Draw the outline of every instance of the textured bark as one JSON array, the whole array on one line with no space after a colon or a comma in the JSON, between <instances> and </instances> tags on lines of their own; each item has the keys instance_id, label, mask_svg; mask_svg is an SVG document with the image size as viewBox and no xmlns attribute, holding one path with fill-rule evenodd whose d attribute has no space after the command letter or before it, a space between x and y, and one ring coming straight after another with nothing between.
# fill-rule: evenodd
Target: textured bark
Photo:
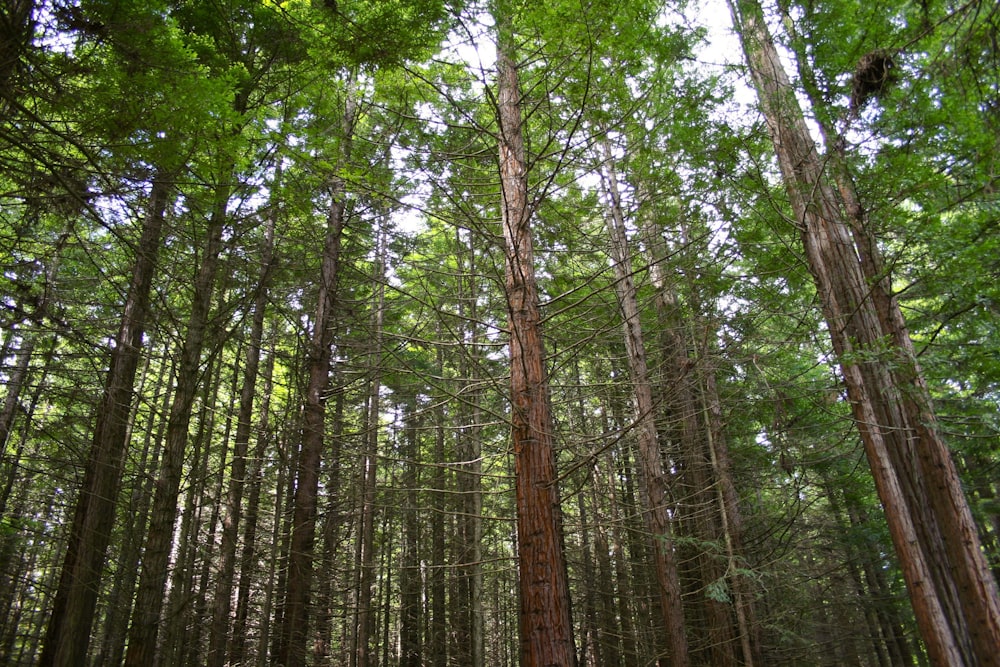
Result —
<instances>
[{"instance_id":1,"label":"textured bark","mask_svg":"<svg viewBox=\"0 0 1000 667\"><path fill-rule=\"evenodd\" d=\"M1000 601L954 463L938 432L933 408L901 312L882 269L878 248L867 231L863 210L836 153L823 160L811 138L757 1L731 0L730 4L765 115L833 343L910 596L920 631L934 665L1000 666ZM833 173L826 172L829 160Z\"/></svg>"},{"instance_id":2,"label":"textured bark","mask_svg":"<svg viewBox=\"0 0 1000 667\"><path fill-rule=\"evenodd\" d=\"M515 463L518 554L519 564L521 663L523 667L573 667L576 662L553 444L553 425L548 384L544 364L544 347L541 335L540 310L533 261L526 165L517 67L510 52L511 45L502 27L498 56L499 165L501 180L503 233L506 245L506 294L509 316L510 344L512 441ZM510 17L498 16L498 23Z\"/></svg>"},{"instance_id":3,"label":"textured bark","mask_svg":"<svg viewBox=\"0 0 1000 667\"><path fill-rule=\"evenodd\" d=\"M608 203L607 221L616 289L623 322L625 346L636 410L635 430L637 435L641 480L649 504L644 514L647 527L653 539L654 564L662 618L669 644L667 648L668 662L675 667L687 667L690 662L681 595L681 588L672 536L672 529L668 506L666 477L663 470L661 449L655 421L655 409L635 284L630 266L630 258L616 172L609 142L604 140L604 185Z\"/></svg>"},{"instance_id":4,"label":"textured bark","mask_svg":"<svg viewBox=\"0 0 1000 667\"><path fill-rule=\"evenodd\" d=\"M93 440L71 527L66 553L39 664L45 666L82 666L87 658L92 626L123 473L124 457L128 442L130 409L150 301L151 287L156 265L170 186L165 179L155 179L152 185L148 207L119 329L111 355L106 387L98 413Z\"/></svg>"}]
</instances>

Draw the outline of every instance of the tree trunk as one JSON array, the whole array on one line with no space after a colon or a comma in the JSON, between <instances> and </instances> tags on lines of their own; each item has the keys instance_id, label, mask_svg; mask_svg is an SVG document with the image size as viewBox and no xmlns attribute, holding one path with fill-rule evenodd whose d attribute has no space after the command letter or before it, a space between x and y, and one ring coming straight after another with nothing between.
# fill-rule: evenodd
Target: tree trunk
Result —
<instances>
[{"instance_id":1,"label":"tree trunk","mask_svg":"<svg viewBox=\"0 0 1000 667\"><path fill-rule=\"evenodd\" d=\"M247 509L243 518L243 542L240 556L239 577L237 588L235 618L232 623L232 635L228 650L228 660L231 665L243 665L247 642L247 632L251 592L251 582L254 575L257 549L256 540L260 499L263 479L263 460L269 440L268 434L270 402L275 353L273 341L271 349L267 356L263 372L262 403L259 409L259 416L257 441L248 472Z\"/></svg>"},{"instance_id":2,"label":"tree trunk","mask_svg":"<svg viewBox=\"0 0 1000 667\"><path fill-rule=\"evenodd\" d=\"M418 507L419 463L420 459L419 436L422 421L416 395L406 397L403 407L403 448L404 468L402 479L404 490L402 547L400 581L400 652L399 667L423 667L421 636L422 596L423 589L419 547L421 536Z\"/></svg>"},{"instance_id":3,"label":"tree trunk","mask_svg":"<svg viewBox=\"0 0 1000 667\"><path fill-rule=\"evenodd\" d=\"M267 217L261 254L260 270L253 307L253 313L239 403L239 408L220 548L217 579L215 586L207 663L208 667L221 667L225 663L235 569L237 542L244 490L246 481L247 455L253 422L253 408L261 354L261 345L273 263L275 219L279 209L275 206ZM280 186L282 169L281 162L277 161L271 190Z\"/></svg>"},{"instance_id":4,"label":"tree trunk","mask_svg":"<svg viewBox=\"0 0 1000 667\"><path fill-rule=\"evenodd\" d=\"M149 667L158 663L157 646L172 544L178 504L178 499L193 407L201 375L202 355L221 250L230 194L229 173L224 181L217 186L212 214L208 225L206 245L195 281L191 311L181 352L175 389L169 415L165 446L159 474L156 480L150 521L142 558L142 568L125 661L126 667Z\"/></svg>"},{"instance_id":5,"label":"tree trunk","mask_svg":"<svg viewBox=\"0 0 1000 667\"><path fill-rule=\"evenodd\" d=\"M377 656L370 653L371 636L374 625L372 590L375 578L375 561L374 542L376 506L375 502L377 477L381 381L382 328L384 320L385 294L386 231L380 228L376 233L378 237L376 252L371 327L371 339L369 351L369 388L366 402L365 441L361 469L361 487L362 493L360 534L358 543L357 576L355 615L354 658L351 663L357 667L368 667L377 662Z\"/></svg>"},{"instance_id":6,"label":"tree trunk","mask_svg":"<svg viewBox=\"0 0 1000 667\"><path fill-rule=\"evenodd\" d=\"M431 519L431 567L429 573L429 643L430 663L432 667L446 667L448 663L448 632L446 586L446 556L445 521L448 514L448 499L447 478L445 466L437 465L433 467L431 487L434 491L433 496L434 508ZM447 397L436 396L433 411L435 425L434 429L435 437L433 460L437 462L446 462L446 428L444 404ZM443 377L444 373L443 352L441 346L437 346L435 352L439 375Z\"/></svg>"},{"instance_id":7,"label":"tree trunk","mask_svg":"<svg viewBox=\"0 0 1000 667\"><path fill-rule=\"evenodd\" d=\"M64 561L39 664L43 666L83 666L87 658L91 631L122 478L134 385L150 301L151 287L159 250L170 186L163 177L153 180L146 216L117 336L112 350L105 391L98 412L93 441L75 511Z\"/></svg>"},{"instance_id":8,"label":"tree trunk","mask_svg":"<svg viewBox=\"0 0 1000 667\"><path fill-rule=\"evenodd\" d=\"M335 393L333 416L331 427L334 434L324 470L327 488L325 510L321 531L322 539L322 571L327 573L337 572L339 549L339 541L343 519L340 472L343 443L345 392L338 389ZM334 591L340 588L340 579L328 573L318 582L315 605L316 615L313 649L313 664L319 667L326 666L333 667L336 655L333 649L343 643L333 636L335 612L334 603ZM336 382L338 377L335 372L334 378Z\"/></svg>"},{"instance_id":9,"label":"tree trunk","mask_svg":"<svg viewBox=\"0 0 1000 667\"><path fill-rule=\"evenodd\" d=\"M149 514L152 495L153 482L150 476L144 475L135 479L131 490L128 515L120 531L124 538L118 557L119 574L109 597L109 608L104 620L105 632L97 665L101 667L120 667L124 658L128 627L141 558L142 540ZM174 364L164 363L159 365L159 371L153 380L154 386L167 387L163 392L158 410L151 406L145 420L142 451L136 469L144 471L157 468L159 461L167 422L154 416L168 414L176 369ZM161 353L152 353L149 357L166 356L166 345ZM140 382L138 395L143 395L144 382Z\"/></svg>"},{"instance_id":10,"label":"tree trunk","mask_svg":"<svg viewBox=\"0 0 1000 667\"><path fill-rule=\"evenodd\" d=\"M653 539L653 556L662 617L669 645L667 649L667 663L676 667L687 667L690 663L681 596L681 589L672 536L672 530L667 501L667 486L662 464L662 455L655 420L655 409L635 286L630 265L630 258L616 172L609 142L606 138L603 143L604 157L604 187L608 202L607 220L618 299L623 321L625 345L635 403L637 436L641 479L649 505L644 515L647 527Z\"/></svg>"},{"instance_id":11,"label":"tree trunk","mask_svg":"<svg viewBox=\"0 0 1000 667\"><path fill-rule=\"evenodd\" d=\"M954 463L937 430L934 412L900 311L881 266L878 249L862 223L864 213L851 186L838 166L833 178L823 173L826 165L810 135L758 4L753 0L729 0L773 141L824 313L907 586L920 631L934 665L1000 666L1000 603Z\"/></svg>"},{"instance_id":12,"label":"tree trunk","mask_svg":"<svg viewBox=\"0 0 1000 667\"><path fill-rule=\"evenodd\" d=\"M297 469L290 549L288 559L288 575L280 629L272 664L287 667L303 667L306 661L308 629L308 617L320 466L325 438L325 394L328 386L334 336L335 311L340 267L340 249L346 214L345 183L338 174L332 184L326 236L324 245L317 308L308 359L308 384L303 410L302 446ZM348 91L342 122L343 140L338 163L343 164L350 159L351 143L357 110L354 91Z\"/></svg>"},{"instance_id":13,"label":"tree trunk","mask_svg":"<svg viewBox=\"0 0 1000 667\"><path fill-rule=\"evenodd\" d=\"M459 263L459 317L467 326L463 336L470 348L460 358L459 373L466 385L462 391L464 397L460 404L460 412L464 421L458 436L459 471L457 475L457 484L463 504L461 517L463 578L467 583L467 603L464 612L467 618L468 636L459 638L459 644L466 644L469 667L485 667L482 552L482 462L481 458L482 418L480 379L475 374L482 360L479 347L481 343L478 302L480 294L476 273L476 261L475 248L463 242L461 232L456 229L456 252ZM462 259L463 254L468 254L468 266L464 267Z\"/></svg>"},{"instance_id":14,"label":"tree trunk","mask_svg":"<svg viewBox=\"0 0 1000 667\"><path fill-rule=\"evenodd\" d=\"M498 47L498 101L502 223L506 249L506 294L509 316L510 344L512 441L515 463L518 557L519 561L521 664L525 667L574 667L576 662L553 444L553 423L540 322L540 310L534 269L527 182L527 171L517 67L512 56L512 38L502 25ZM510 19L506 15L495 16L499 24Z\"/></svg>"}]
</instances>

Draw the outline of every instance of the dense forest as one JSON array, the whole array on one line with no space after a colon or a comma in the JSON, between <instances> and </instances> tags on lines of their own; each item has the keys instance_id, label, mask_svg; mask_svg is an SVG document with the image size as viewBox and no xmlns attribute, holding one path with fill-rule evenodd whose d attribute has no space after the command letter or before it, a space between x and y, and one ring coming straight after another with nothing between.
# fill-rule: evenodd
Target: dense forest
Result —
<instances>
[{"instance_id":1,"label":"dense forest","mask_svg":"<svg viewBox=\"0 0 1000 667\"><path fill-rule=\"evenodd\" d=\"M0 663L51 666L637 667L1000 666L1000 7L990 0L547 0L3 0L0 24Z\"/></svg>"}]
</instances>

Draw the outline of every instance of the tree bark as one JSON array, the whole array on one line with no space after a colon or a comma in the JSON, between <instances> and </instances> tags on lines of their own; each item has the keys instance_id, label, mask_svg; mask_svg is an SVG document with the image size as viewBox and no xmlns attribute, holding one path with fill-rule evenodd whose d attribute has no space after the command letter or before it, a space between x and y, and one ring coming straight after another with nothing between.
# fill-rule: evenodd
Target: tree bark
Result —
<instances>
[{"instance_id":1,"label":"tree bark","mask_svg":"<svg viewBox=\"0 0 1000 667\"><path fill-rule=\"evenodd\" d=\"M863 224L864 211L840 166L831 178L810 134L756 0L729 0L775 148L853 410L909 592L917 623L934 665L1000 666L1000 601L954 463L937 429L934 411L899 307L892 295L876 246ZM836 163L837 154L827 158Z\"/></svg>"},{"instance_id":2,"label":"tree bark","mask_svg":"<svg viewBox=\"0 0 1000 667\"><path fill-rule=\"evenodd\" d=\"M517 67L511 54L512 40L505 27L499 28L498 67L499 163L502 199L501 206L503 232L506 245L506 296L509 316L510 344L512 441L515 465L520 604L521 665L525 667L575 667L576 661L553 444L553 425L540 320L540 310L534 268L528 197L527 168L521 114L521 102ZM510 19L502 15L495 17L500 24Z\"/></svg>"}]
</instances>

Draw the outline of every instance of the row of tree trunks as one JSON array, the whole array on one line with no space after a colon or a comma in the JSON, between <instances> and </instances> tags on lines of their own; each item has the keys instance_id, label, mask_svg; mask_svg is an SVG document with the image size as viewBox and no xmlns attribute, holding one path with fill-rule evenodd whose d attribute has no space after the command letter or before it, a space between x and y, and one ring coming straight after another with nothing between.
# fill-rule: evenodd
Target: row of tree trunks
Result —
<instances>
[{"instance_id":1,"label":"row of tree trunks","mask_svg":"<svg viewBox=\"0 0 1000 667\"><path fill-rule=\"evenodd\" d=\"M160 247L160 241L171 188L168 178L162 175L153 180L146 215L118 332L112 350L104 395L98 411L93 440L69 533L69 541L39 663L46 666L83 666L88 652L91 631L123 473L124 456L128 440L132 399L150 301L152 283Z\"/></svg>"},{"instance_id":2,"label":"row of tree trunks","mask_svg":"<svg viewBox=\"0 0 1000 667\"><path fill-rule=\"evenodd\" d=\"M226 659L239 530L244 493L247 479L247 458L253 426L253 410L256 397L267 303L270 297L269 284L273 269L275 224L279 207L273 205L265 220L264 236L261 249L260 269L253 306L253 312L239 397L237 421L222 530L212 611L208 658L208 667L222 667ZM281 186L282 164L278 161L271 187L273 191Z\"/></svg>"},{"instance_id":3,"label":"row of tree trunks","mask_svg":"<svg viewBox=\"0 0 1000 667\"><path fill-rule=\"evenodd\" d=\"M928 654L935 665L1000 665L1000 597L981 548L979 537L948 449L938 433L934 412L900 311L881 266L878 249L864 223L863 209L840 166L831 176L810 135L758 3L754 0L730 0L730 5L773 142L853 410Z\"/></svg>"},{"instance_id":4,"label":"row of tree trunks","mask_svg":"<svg viewBox=\"0 0 1000 667\"><path fill-rule=\"evenodd\" d=\"M371 372L368 382L364 436L365 445L361 457L359 484L362 493L360 524L360 537L357 541L355 560L355 599L350 667L369 667L377 662L378 656L371 651L371 638L374 633L375 612L372 595L376 572L375 549L375 517L377 509L375 499L377 484L381 381L382 330L385 312L386 230L376 230L377 237L370 327L369 368Z\"/></svg>"},{"instance_id":5,"label":"row of tree trunks","mask_svg":"<svg viewBox=\"0 0 1000 667\"><path fill-rule=\"evenodd\" d=\"M143 552L141 571L125 660L127 667L147 667L158 664L157 640L162 625L161 621L178 505L178 499L189 436L189 428L196 396L203 376L202 355L223 242L223 232L228 220L227 208L231 191L232 170L230 165L215 188L201 261L193 286L192 307L183 341L174 392L167 423L166 440L156 481L149 525Z\"/></svg>"}]
</instances>

